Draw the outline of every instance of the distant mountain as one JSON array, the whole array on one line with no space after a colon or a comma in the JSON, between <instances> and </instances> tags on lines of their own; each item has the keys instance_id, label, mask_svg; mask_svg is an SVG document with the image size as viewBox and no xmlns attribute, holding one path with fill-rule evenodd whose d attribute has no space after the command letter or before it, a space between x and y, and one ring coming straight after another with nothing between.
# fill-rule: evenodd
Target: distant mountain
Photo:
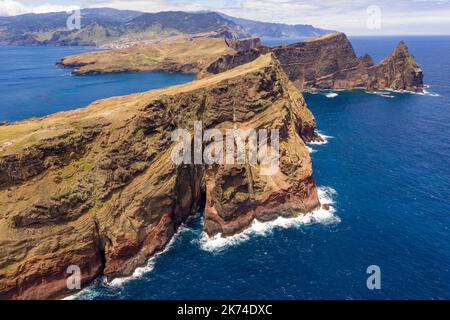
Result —
<instances>
[{"instance_id":1,"label":"distant mountain","mask_svg":"<svg viewBox=\"0 0 450 320\"><path fill-rule=\"evenodd\" d=\"M192 34L214 32L229 32L234 36L231 38L242 38L250 36L242 27L214 12L196 13L180 12L171 12L149 13L142 14L126 24L127 28L135 31L146 30L156 25L160 26L164 29L170 29L179 31L188 34Z\"/></svg>"},{"instance_id":2,"label":"distant mountain","mask_svg":"<svg viewBox=\"0 0 450 320\"><path fill-rule=\"evenodd\" d=\"M65 12L38 14L30 14L8 17L0 17L0 43L21 45L28 44L83 45L102 45L116 41L135 41L158 40L170 37L202 33L210 37L222 37L236 39L250 36L242 27L216 13L211 12L207 13L170 12L150 13L144 13L135 11L119 10L107 8L100 8L96 9L81 9L81 30L69 30L66 25L69 15Z\"/></svg>"},{"instance_id":3,"label":"distant mountain","mask_svg":"<svg viewBox=\"0 0 450 320\"><path fill-rule=\"evenodd\" d=\"M22 45L26 44L35 45L86 45L103 46L107 44L113 48L130 46L137 42L156 42L166 40L183 39L194 37L222 37L230 39L238 39L251 37L274 38L297 38L319 36L331 32L308 25L291 25L261 22L237 18L214 12L187 12L177 11L153 13L145 13L137 11L110 9L110 8L81 9L81 30L68 30L67 21L70 15L66 12L62 12L38 14L29 14L7 17L0 17L0 43Z\"/></svg>"},{"instance_id":4,"label":"distant mountain","mask_svg":"<svg viewBox=\"0 0 450 320\"><path fill-rule=\"evenodd\" d=\"M245 29L250 34L254 37L265 38L307 38L321 36L329 33L333 33L337 31L317 28L311 25L301 24L293 25L277 23L262 22L246 19L233 17L222 13L220 13L221 16L228 20L232 21Z\"/></svg>"}]
</instances>

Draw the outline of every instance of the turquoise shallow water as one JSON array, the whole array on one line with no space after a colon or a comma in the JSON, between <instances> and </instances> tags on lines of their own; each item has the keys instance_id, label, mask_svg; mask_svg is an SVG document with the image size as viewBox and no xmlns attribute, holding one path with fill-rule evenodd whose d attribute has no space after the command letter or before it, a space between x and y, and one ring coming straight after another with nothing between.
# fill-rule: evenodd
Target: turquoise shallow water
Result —
<instances>
[{"instance_id":1,"label":"turquoise shallow water","mask_svg":"<svg viewBox=\"0 0 450 320\"><path fill-rule=\"evenodd\" d=\"M311 145L315 177L325 197L334 201L335 217L314 216L311 220L283 221L274 226L255 225L252 231L224 244L203 240L201 232L201 214L181 231L166 252L151 260L146 270L135 277L109 286L99 283L80 294L79 299L373 299L450 298L450 58L450 37L405 37L406 41L425 73L425 82L432 86L427 90L439 95L418 95L393 93L383 96L356 91L340 92L333 98L326 97L330 92L306 95L306 99L317 120L320 132L331 137L326 145ZM57 81L55 77L27 82L26 86L16 85L14 93L4 89L5 79L2 71L0 120L20 119L72 106L64 99L42 105L20 102L26 99L32 101L38 98L29 95L29 86L36 88L33 92L48 91ZM395 37L377 38L352 38L358 54L371 53L377 61L389 54L400 39ZM105 80L103 85L82 85L95 80L95 76L71 80L84 90L83 95L94 97L99 91L112 95L121 94ZM111 83L118 82L132 91L159 84L130 80L138 74L110 76ZM371 291L366 288L366 270L369 265L378 265L381 269L381 290ZM42 65L42 60L28 57L29 68L38 68L30 74L53 72L66 74L67 70L54 69L51 64ZM61 89L54 88L53 95L63 97L70 84ZM46 48L50 54L59 55L64 48ZM17 55L8 66L12 68L17 66ZM9 99L8 110L3 102L5 95Z\"/></svg>"}]
</instances>

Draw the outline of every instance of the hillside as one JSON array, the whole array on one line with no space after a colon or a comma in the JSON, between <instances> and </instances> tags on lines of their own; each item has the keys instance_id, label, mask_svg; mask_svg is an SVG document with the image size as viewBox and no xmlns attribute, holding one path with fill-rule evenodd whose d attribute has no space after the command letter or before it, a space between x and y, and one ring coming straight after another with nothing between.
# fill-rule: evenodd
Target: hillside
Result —
<instances>
[{"instance_id":1,"label":"hillside","mask_svg":"<svg viewBox=\"0 0 450 320\"><path fill-rule=\"evenodd\" d=\"M81 9L81 30L69 30L66 25L69 15L65 12L38 14L30 14L8 17L0 17L0 43L22 45L26 44L57 45L86 45L101 46L115 41L129 43L135 41L159 41L163 39L176 36L202 34L206 37L222 37L234 39L243 38L250 36L241 27L215 13L160 12L156 13L145 13L134 11L120 10L105 8L97 9Z\"/></svg>"},{"instance_id":2,"label":"hillside","mask_svg":"<svg viewBox=\"0 0 450 320\"><path fill-rule=\"evenodd\" d=\"M262 22L232 17L221 13L211 12L186 12L178 11L151 13L106 8L81 9L81 30L69 30L66 25L69 14L64 12L37 14L29 14L7 17L0 17L0 43L20 45L74 45L105 46L109 48L122 48L129 47L137 43L157 43L163 41L178 41L198 37L221 37L229 39L239 39L252 37L273 38L305 38L323 35L331 31L321 29L308 25L292 25Z\"/></svg>"}]
</instances>

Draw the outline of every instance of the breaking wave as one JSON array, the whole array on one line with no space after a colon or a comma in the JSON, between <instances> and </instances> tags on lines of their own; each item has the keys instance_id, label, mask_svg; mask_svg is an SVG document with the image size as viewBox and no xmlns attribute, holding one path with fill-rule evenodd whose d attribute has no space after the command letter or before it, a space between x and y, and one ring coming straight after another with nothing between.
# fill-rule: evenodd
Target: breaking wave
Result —
<instances>
[{"instance_id":1,"label":"breaking wave","mask_svg":"<svg viewBox=\"0 0 450 320\"><path fill-rule=\"evenodd\" d=\"M307 149L310 154L317 152L318 151L309 146L306 146Z\"/></svg>"},{"instance_id":2,"label":"breaking wave","mask_svg":"<svg viewBox=\"0 0 450 320\"><path fill-rule=\"evenodd\" d=\"M182 225L163 250L153 255L148 261L146 266L142 267L136 268L132 275L128 277L116 278L109 282L105 278L99 279L93 283L88 287L73 295L67 297L62 300L72 300L76 299L81 296L90 297L94 298L96 293L90 290L101 282L105 286L117 288L128 282L132 280L139 279L153 270L155 265L156 259L170 250L178 237L184 232L190 230L190 228L184 225Z\"/></svg>"},{"instance_id":3,"label":"breaking wave","mask_svg":"<svg viewBox=\"0 0 450 320\"><path fill-rule=\"evenodd\" d=\"M428 85L423 91L423 93L420 93L412 92L412 94L416 94L426 96L437 97L441 96L437 93L428 91L428 90L425 89L430 87Z\"/></svg>"},{"instance_id":4,"label":"breaking wave","mask_svg":"<svg viewBox=\"0 0 450 320\"><path fill-rule=\"evenodd\" d=\"M328 98L334 98L338 96L338 94L333 92L331 92L324 95Z\"/></svg>"},{"instance_id":5,"label":"breaking wave","mask_svg":"<svg viewBox=\"0 0 450 320\"><path fill-rule=\"evenodd\" d=\"M380 91L376 91L372 92L366 91L364 92L371 94L375 94L383 97L390 98L394 98L396 97L391 94L394 93L398 93L402 94L406 93L410 94L426 96L437 97L441 96L437 93L426 90L432 86L428 85L425 85L423 91L424 92L417 92L405 90L383 89L385 90Z\"/></svg>"},{"instance_id":6,"label":"breaking wave","mask_svg":"<svg viewBox=\"0 0 450 320\"><path fill-rule=\"evenodd\" d=\"M123 284L132 280L138 279L149 272L153 271L155 264L156 259L170 250L178 237L190 228L183 225L178 229L176 234L173 236L169 242L162 251L158 252L151 257L148 261L147 265L143 267L136 268L132 275L128 277L118 278L113 279L112 281L108 282L104 279L104 285L112 287L119 287L123 285Z\"/></svg>"},{"instance_id":7,"label":"breaking wave","mask_svg":"<svg viewBox=\"0 0 450 320\"><path fill-rule=\"evenodd\" d=\"M248 240L253 236L264 236L269 234L275 229L297 228L306 225L315 223L328 224L335 224L341 221L339 217L335 215L336 210L332 205L335 203L334 198L337 194L335 189L328 187L319 187L318 192L320 203L330 205L330 209L328 210L321 208L310 213L298 217L288 218L278 217L276 220L268 222L262 222L255 219L249 228L236 235L224 238L220 234L210 238L206 233L203 232L199 241L200 249L211 252L219 252Z\"/></svg>"},{"instance_id":8,"label":"breaking wave","mask_svg":"<svg viewBox=\"0 0 450 320\"><path fill-rule=\"evenodd\" d=\"M321 137L323 141L318 141L308 142L309 145L324 145L328 143L329 139L331 139L334 137L326 135L323 133L319 131L316 131L317 134Z\"/></svg>"}]
</instances>

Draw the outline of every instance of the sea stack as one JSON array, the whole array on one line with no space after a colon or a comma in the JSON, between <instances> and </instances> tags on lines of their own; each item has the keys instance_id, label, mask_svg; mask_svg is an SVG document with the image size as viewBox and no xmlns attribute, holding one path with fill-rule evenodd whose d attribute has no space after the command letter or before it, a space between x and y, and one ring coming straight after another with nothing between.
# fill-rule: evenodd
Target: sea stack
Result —
<instances>
[{"instance_id":1,"label":"sea stack","mask_svg":"<svg viewBox=\"0 0 450 320\"><path fill-rule=\"evenodd\" d=\"M395 90L403 90L417 92L422 92L424 87L423 80L423 72L409 51L404 41L401 41L392 54L377 65L368 69L370 76L368 86L369 89L374 90L381 88L389 88Z\"/></svg>"}]
</instances>

